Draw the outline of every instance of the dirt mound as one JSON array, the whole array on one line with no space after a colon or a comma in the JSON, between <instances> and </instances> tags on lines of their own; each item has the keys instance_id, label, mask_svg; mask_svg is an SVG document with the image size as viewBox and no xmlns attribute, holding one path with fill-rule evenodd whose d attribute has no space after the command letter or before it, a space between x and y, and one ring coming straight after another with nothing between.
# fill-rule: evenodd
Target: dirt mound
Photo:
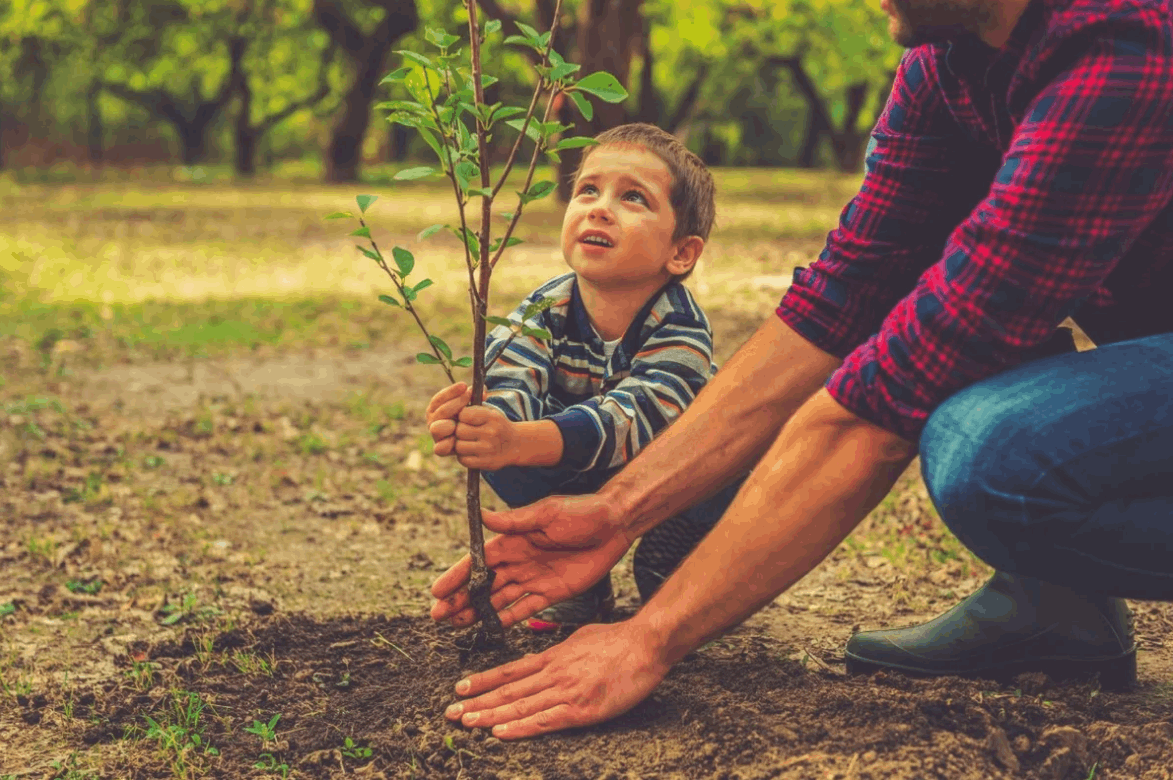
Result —
<instances>
[{"instance_id":1,"label":"dirt mound","mask_svg":"<svg viewBox=\"0 0 1173 780\"><path fill-rule=\"evenodd\" d=\"M454 698L451 686L465 673L488 666L458 648L462 637L423 618L342 617L322 619L296 615L269 617L211 638L189 633L184 639L135 650L118 662L129 669L153 668L162 684L143 690L127 683L78 701L72 717L97 723L84 732L86 744L111 742L154 725L200 735L187 760L207 776L227 778L279 774L282 765L300 778L330 778L345 774L390 778L816 778L1076 778L1168 778L1173 761L1173 702L1154 703L1143 689L1126 694L1101 693L1093 682L1053 685L1043 675L1023 676L1012 687L961 679L918 680L892 674L850 679L835 669L787 659L788 648L762 637L735 633L680 662L652 697L621 717L601 726L511 744L449 724L440 713ZM167 759L163 748L126 754L122 769L129 777L156 777ZM539 652L558 639L514 631L509 636L513 653ZM273 736L264 742L255 730L277 716ZM202 721L193 728L189 715L195 701L202 707ZM31 721L38 702L27 701Z\"/></svg>"}]
</instances>

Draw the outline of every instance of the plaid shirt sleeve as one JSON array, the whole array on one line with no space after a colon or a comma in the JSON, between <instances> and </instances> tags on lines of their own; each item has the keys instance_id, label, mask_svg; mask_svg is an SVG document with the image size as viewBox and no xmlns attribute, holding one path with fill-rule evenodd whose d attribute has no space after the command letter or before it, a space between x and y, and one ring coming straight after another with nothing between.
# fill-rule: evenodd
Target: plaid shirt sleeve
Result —
<instances>
[{"instance_id":1,"label":"plaid shirt sleeve","mask_svg":"<svg viewBox=\"0 0 1173 780\"><path fill-rule=\"evenodd\" d=\"M885 316L876 333L851 352L827 383L831 395L848 410L911 441L916 441L932 409L958 390L1020 362L1028 350L1048 339L1058 324L1100 287L1113 266L1173 197L1173 48L1167 15L1151 9L1141 9L1054 41L1041 56L1052 60L1033 69L1050 77L1036 88L996 173L984 180L989 189L964 220L953 229L935 261ZM947 125L941 104L925 93L908 102L910 60L905 60L900 95L894 95L877 130L877 154L920 169L932 155L915 150L933 128ZM883 223L911 197L900 178L870 176L876 188L887 188L871 218ZM916 115L913 127L896 128L895 147L891 139L893 114ZM924 199L947 199L952 182L938 180ZM867 308L838 306L839 314L851 319ZM801 316L795 330L804 332Z\"/></svg>"}]
</instances>

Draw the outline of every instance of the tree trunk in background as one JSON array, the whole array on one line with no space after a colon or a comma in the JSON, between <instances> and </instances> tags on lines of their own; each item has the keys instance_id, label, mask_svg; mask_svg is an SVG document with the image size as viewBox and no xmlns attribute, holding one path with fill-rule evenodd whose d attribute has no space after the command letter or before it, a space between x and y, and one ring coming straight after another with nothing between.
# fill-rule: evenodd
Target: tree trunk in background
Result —
<instances>
[{"instance_id":1,"label":"tree trunk in background","mask_svg":"<svg viewBox=\"0 0 1173 780\"><path fill-rule=\"evenodd\" d=\"M164 89L140 92L118 84L109 83L100 85L113 95L141 106L153 116L163 119L173 126L181 144L181 160L185 166L195 165L205 160L208 144L208 133L213 124L227 105L238 88L243 58L248 42L243 38L233 38L229 43L230 71L216 96L208 101L201 97L194 82L191 87L196 103L186 104Z\"/></svg>"},{"instance_id":2,"label":"tree trunk in background","mask_svg":"<svg viewBox=\"0 0 1173 780\"><path fill-rule=\"evenodd\" d=\"M341 112L334 127L326 155L324 177L327 182L352 182L358 179L363 141L370 124L371 106L387 56L395 42L404 35L414 30L419 23L415 0L372 0L387 13L372 34L366 35L336 0L313 0L313 13L319 25L329 33L333 41L351 60L355 73L343 99Z\"/></svg>"},{"instance_id":3,"label":"tree trunk in background","mask_svg":"<svg viewBox=\"0 0 1173 780\"><path fill-rule=\"evenodd\" d=\"M404 162L407 158L409 146L409 128L395 123L390 123L388 128L387 145L385 162L392 163Z\"/></svg>"},{"instance_id":4,"label":"tree trunk in background","mask_svg":"<svg viewBox=\"0 0 1173 780\"><path fill-rule=\"evenodd\" d=\"M241 78L239 85L240 98L235 126L234 170L237 176L249 178L255 175L256 168L255 159L257 144L257 134L251 124L252 92L247 82L247 78Z\"/></svg>"},{"instance_id":5,"label":"tree trunk in background","mask_svg":"<svg viewBox=\"0 0 1173 780\"><path fill-rule=\"evenodd\" d=\"M804 135L798 158L798 166L802 168L816 168L817 161L816 157L819 143L822 135L822 127L819 121L818 112L808 106L806 118L804 125Z\"/></svg>"},{"instance_id":6,"label":"tree trunk in background","mask_svg":"<svg viewBox=\"0 0 1173 780\"><path fill-rule=\"evenodd\" d=\"M94 82L86 92L87 140L87 154L88 162L93 166L101 166L104 158L104 128L99 103L99 97L101 90L100 84Z\"/></svg>"},{"instance_id":7,"label":"tree trunk in background","mask_svg":"<svg viewBox=\"0 0 1173 780\"><path fill-rule=\"evenodd\" d=\"M632 58L639 52L645 34L641 10L641 0L583 0L579 10L577 25L577 62L582 65L579 78L598 71L610 72L625 88L628 83ZM593 136L628 121L624 104L611 104L588 97L594 107L593 121L588 122L574 111L575 135ZM559 169L558 197L567 202L571 196L572 178L581 161L582 149L562 151Z\"/></svg>"},{"instance_id":8,"label":"tree trunk in background","mask_svg":"<svg viewBox=\"0 0 1173 780\"><path fill-rule=\"evenodd\" d=\"M857 132L855 128L868 96L869 88L865 82L848 86L846 98L847 105L842 128L834 128L825 103L803 66L800 56L788 58L772 58L766 63L788 67L798 92L808 101L808 120L800 162L805 167L813 167L818 138L824 134L830 138L837 168L845 173L859 170L867 140L867 134Z\"/></svg>"}]
</instances>

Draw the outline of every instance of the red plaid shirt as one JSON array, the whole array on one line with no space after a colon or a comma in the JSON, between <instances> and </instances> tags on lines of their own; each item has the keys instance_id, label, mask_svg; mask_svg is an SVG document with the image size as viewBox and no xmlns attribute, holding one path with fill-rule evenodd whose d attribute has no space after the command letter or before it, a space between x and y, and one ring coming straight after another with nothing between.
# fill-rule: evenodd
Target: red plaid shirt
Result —
<instances>
[{"instance_id":1,"label":"red plaid shirt","mask_svg":"<svg viewBox=\"0 0 1173 780\"><path fill-rule=\"evenodd\" d=\"M1024 361L1069 315L1082 325L1085 312L1161 313L1163 324L1147 331L1173 330L1173 206L1173 24L1169 0L1033 0L1004 48L995 51L975 38L911 49L901 62L890 98L874 130L861 191L845 208L820 257L809 269L799 269L776 313L817 347L845 359L826 387L848 411L915 442L933 408L960 389Z\"/></svg>"}]
</instances>

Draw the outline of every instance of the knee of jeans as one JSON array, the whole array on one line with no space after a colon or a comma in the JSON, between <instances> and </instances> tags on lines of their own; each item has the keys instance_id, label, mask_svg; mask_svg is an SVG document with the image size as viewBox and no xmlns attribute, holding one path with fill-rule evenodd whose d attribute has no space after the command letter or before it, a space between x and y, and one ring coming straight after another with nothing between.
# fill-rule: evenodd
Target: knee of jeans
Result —
<instances>
[{"instance_id":1,"label":"knee of jeans","mask_svg":"<svg viewBox=\"0 0 1173 780\"><path fill-rule=\"evenodd\" d=\"M1013 502L1013 494L1017 489L1014 465L1016 444L1024 434L1020 404L1006 394L989 392L986 388L974 386L947 399L930 417L922 433L920 447L922 476L933 502L945 524L960 537L965 537L967 527L977 524L987 533L993 530L989 523L995 513L1004 520L1007 502Z\"/></svg>"}]
</instances>

